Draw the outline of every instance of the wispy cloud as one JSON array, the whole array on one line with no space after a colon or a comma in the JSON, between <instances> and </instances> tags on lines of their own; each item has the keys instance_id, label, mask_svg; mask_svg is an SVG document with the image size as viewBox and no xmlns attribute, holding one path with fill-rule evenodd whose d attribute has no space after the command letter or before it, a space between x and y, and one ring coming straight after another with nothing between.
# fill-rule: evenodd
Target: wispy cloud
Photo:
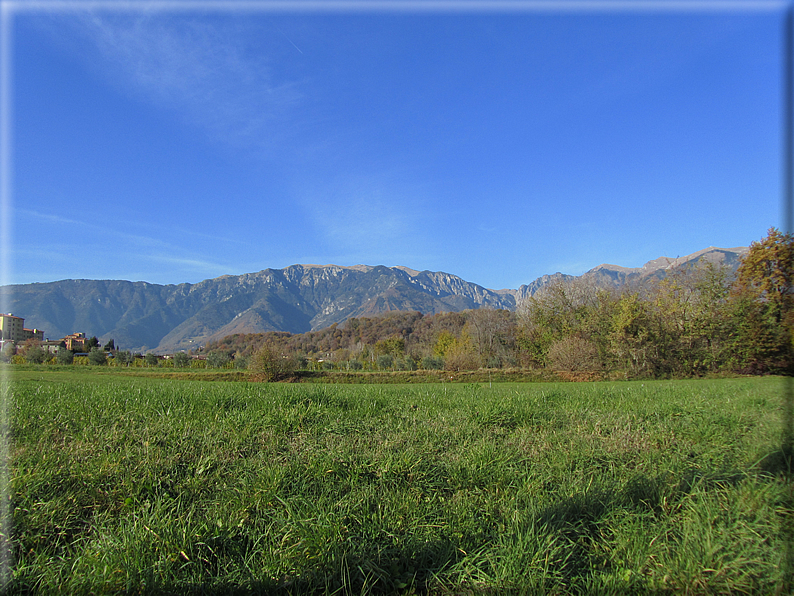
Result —
<instances>
[{"instance_id":1,"label":"wispy cloud","mask_svg":"<svg viewBox=\"0 0 794 596\"><path fill-rule=\"evenodd\" d=\"M272 39L283 45L287 43L277 29L258 29L258 37L242 15L211 21L198 15L174 15L145 11L137 11L130 13L78 13L51 19L53 33L66 46L77 52L92 68L122 91L177 114L191 124L202 128L213 137L234 145L269 146L284 130L283 123L301 97L297 80L274 75L275 60L270 52Z\"/></svg>"},{"instance_id":2,"label":"wispy cloud","mask_svg":"<svg viewBox=\"0 0 794 596\"><path fill-rule=\"evenodd\" d=\"M63 225L77 225L81 226L86 225L91 225L84 222L69 218L53 214L46 214L27 209L16 209L15 212L22 215Z\"/></svg>"},{"instance_id":3,"label":"wispy cloud","mask_svg":"<svg viewBox=\"0 0 794 596\"><path fill-rule=\"evenodd\" d=\"M416 217L416 198L399 185L389 180L389 176L370 175L341 178L321 191L310 191L303 199L304 208L311 216L316 229L323 235L336 252L375 255L392 254L399 245L410 243L417 229L411 222Z\"/></svg>"},{"instance_id":4,"label":"wispy cloud","mask_svg":"<svg viewBox=\"0 0 794 596\"><path fill-rule=\"evenodd\" d=\"M161 245L170 248L170 244L148 235L131 233L127 231L120 231L123 226L129 227L134 226L147 228L158 235L168 234L173 237L190 237L238 245L250 246L250 243L238 238L225 237L194 230L190 230L176 225L159 225L151 222L143 223L138 221L114 222L104 220L102 224L98 224L54 214L45 213L23 208L15 210L17 214L63 226L81 226L97 232L108 234L118 238L124 238L148 245Z\"/></svg>"},{"instance_id":5,"label":"wispy cloud","mask_svg":"<svg viewBox=\"0 0 794 596\"><path fill-rule=\"evenodd\" d=\"M227 274L232 269L229 264L203 258L201 251L193 251L154 237L125 232L113 227L50 214L46 214L27 209L19 209L18 214L60 226L69 226L74 234L61 234L62 241L36 245L16 247L12 252L15 257L38 261L43 264L38 268L74 271L80 271L87 267L86 252L110 250L122 252L112 262L114 267L125 264L156 263L167 266L169 283L191 274L198 273L203 276ZM96 272L87 275L95 276Z\"/></svg>"},{"instance_id":6,"label":"wispy cloud","mask_svg":"<svg viewBox=\"0 0 794 596\"><path fill-rule=\"evenodd\" d=\"M190 270L207 274L216 274L220 275L229 273L229 267L226 265L221 265L215 262L208 261L194 258L183 258L164 255L151 255L147 257L151 260L168 264L176 267L181 270Z\"/></svg>"},{"instance_id":7,"label":"wispy cloud","mask_svg":"<svg viewBox=\"0 0 794 596\"><path fill-rule=\"evenodd\" d=\"M104 224L96 224L71 218L67 218L56 214L46 214L27 209L16 209L17 214L51 222L59 225L78 226L105 235L111 236L117 239L135 243L136 245L154 247L172 248L169 244L159 239L148 236L133 234L116 229Z\"/></svg>"}]
</instances>

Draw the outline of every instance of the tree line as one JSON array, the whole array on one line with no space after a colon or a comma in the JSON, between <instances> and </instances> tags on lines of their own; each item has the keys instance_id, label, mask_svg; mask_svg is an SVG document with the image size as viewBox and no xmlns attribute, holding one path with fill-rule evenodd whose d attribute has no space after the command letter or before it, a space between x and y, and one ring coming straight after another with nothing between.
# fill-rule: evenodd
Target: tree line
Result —
<instances>
[{"instance_id":1,"label":"tree line","mask_svg":"<svg viewBox=\"0 0 794 596\"><path fill-rule=\"evenodd\" d=\"M419 368L457 371L484 368L546 369L575 375L635 378L681 377L720 373L765 374L790 374L794 368L792 276L794 272L794 236L771 227L766 237L753 243L736 272L718 264L702 263L672 269L664 279L616 288L600 285L585 277L550 284L519 304L516 311L484 309L426 315L416 312L391 312L374 318L354 318L322 330L298 334L279 332L232 335L206 346L208 355L244 362L292 362L294 366L349 370L413 370Z\"/></svg>"}]
</instances>

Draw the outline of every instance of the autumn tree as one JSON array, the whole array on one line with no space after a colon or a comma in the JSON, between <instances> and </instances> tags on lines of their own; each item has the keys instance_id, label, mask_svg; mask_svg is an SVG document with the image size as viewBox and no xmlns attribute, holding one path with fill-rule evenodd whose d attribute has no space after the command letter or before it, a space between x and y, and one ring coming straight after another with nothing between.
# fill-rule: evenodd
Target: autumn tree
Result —
<instances>
[{"instance_id":1,"label":"autumn tree","mask_svg":"<svg viewBox=\"0 0 794 596\"><path fill-rule=\"evenodd\" d=\"M517 343L524 361L531 366L545 366L549 364L548 355L552 345L566 338L575 337L586 341L565 344L565 351L569 351L577 345L586 346L588 360L592 355L591 347L595 347L600 361L605 361L609 347L609 333L613 324L616 299L613 293L607 289L598 287L591 279L579 278L574 280L553 282L519 304L517 313L518 329Z\"/></svg>"},{"instance_id":2,"label":"autumn tree","mask_svg":"<svg viewBox=\"0 0 794 596\"><path fill-rule=\"evenodd\" d=\"M794 294L791 289L794 278L794 236L790 233L783 233L773 227L769 229L767 237L752 243L738 270L731 297L734 333L733 351L735 355L737 367L748 372L775 372L790 371L792 367L792 331L794 327Z\"/></svg>"},{"instance_id":3,"label":"autumn tree","mask_svg":"<svg viewBox=\"0 0 794 596\"><path fill-rule=\"evenodd\" d=\"M460 337L456 338L446 350L444 356L444 370L457 371L476 370L481 367L481 363L480 358L476 351L468 334L462 330Z\"/></svg>"},{"instance_id":4,"label":"autumn tree","mask_svg":"<svg viewBox=\"0 0 794 596\"><path fill-rule=\"evenodd\" d=\"M499 367L504 362L512 358L511 354L515 341L515 315L509 311L484 308L467 311L466 324L463 330L470 338L482 366L493 368Z\"/></svg>"}]
</instances>

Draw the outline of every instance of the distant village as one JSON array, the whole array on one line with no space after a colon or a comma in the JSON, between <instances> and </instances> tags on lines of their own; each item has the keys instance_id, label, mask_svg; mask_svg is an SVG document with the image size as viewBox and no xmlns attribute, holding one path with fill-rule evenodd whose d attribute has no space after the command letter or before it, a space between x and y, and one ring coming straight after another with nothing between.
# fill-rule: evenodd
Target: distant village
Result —
<instances>
[{"instance_id":1,"label":"distant village","mask_svg":"<svg viewBox=\"0 0 794 596\"><path fill-rule=\"evenodd\" d=\"M44 330L35 328L31 329L24 326L24 318L9 313L0 315L0 350L5 349L8 344L16 347L27 342L34 341L44 350L52 354L56 353L61 346L73 352L80 352L84 350L87 340L84 333L74 333L57 340L44 339Z\"/></svg>"},{"instance_id":2,"label":"distant village","mask_svg":"<svg viewBox=\"0 0 794 596\"><path fill-rule=\"evenodd\" d=\"M119 350L112 338L102 346L96 337L88 337L82 332L73 333L59 339L44 339L44 330L24 327L24 318L8 313L0 313L0 362L41 364L46 363L71 364L111 364L119 366L155 366L204 368L209 364L206 354L187 354L183 352L165 356L148 353L144 356L139 353ZM211 367L217 367L214 363L209 363Z\"/></svg>"}]
</instances>

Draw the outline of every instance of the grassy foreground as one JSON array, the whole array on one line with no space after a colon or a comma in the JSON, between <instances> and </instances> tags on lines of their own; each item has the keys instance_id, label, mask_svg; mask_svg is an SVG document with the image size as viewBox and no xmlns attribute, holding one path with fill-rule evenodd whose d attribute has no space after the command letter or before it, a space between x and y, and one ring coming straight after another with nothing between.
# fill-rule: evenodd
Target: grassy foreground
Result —
<instances>
[{"instance_id":1,"label":"grassy foreground","mask_svg":"<svg viewBox=\"0 0 794 596\"><path fill-rule=\"evenodd\" d=\"M341 385L221 383L28 373L12 381L12 501L15 568L10 593L110 594L499 593L559 594L728 593L773 594L782 584L787 537L781 526L792 515L777 449L780 440L782 380L773 378L604 383Z\"/></svg>"}]
</instances>

